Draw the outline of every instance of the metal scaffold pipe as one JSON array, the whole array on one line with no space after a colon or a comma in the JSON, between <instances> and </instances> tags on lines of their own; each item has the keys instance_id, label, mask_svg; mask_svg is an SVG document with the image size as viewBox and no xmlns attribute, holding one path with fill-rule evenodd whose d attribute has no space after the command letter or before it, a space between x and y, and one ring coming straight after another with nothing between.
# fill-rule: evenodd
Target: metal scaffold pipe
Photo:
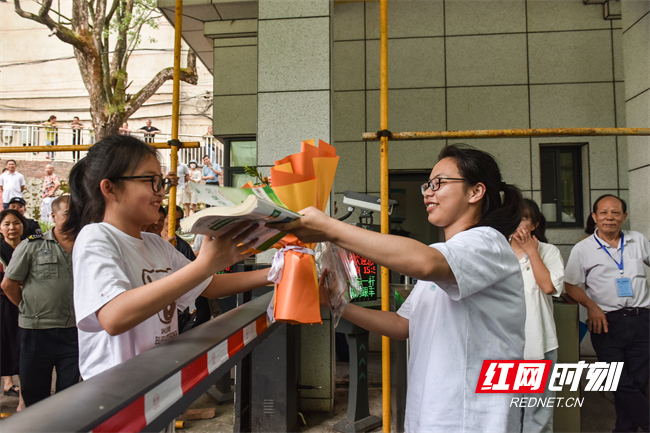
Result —
<instances>
[{"instance_id":1,"label":"metal scaffold pipe","mask_svg":"<svg viewBox=\"0 0 650 433\"><path fill-rule=\"evenodd\" d=\"M380 0L380 127L382 131L388 131L388 84L387 23L387 0ZM383 431L387 433L391 431L390 349L390 339L382 335L382 391L383 413ZM389 233L389 208L388 204L389 198L388 169L388 136L382 135L380 149L381 157L381 195L381 233L385 234ZM381 267L381 311L389 311L389 292L390 284L388 267Z\"/></svg>"},{"instance_id":2,"label":"metal scaffold pipe","mask_svg":"<svg viewBox=\"0 0 650 433\"><path fill-rule=\"evenodd\" d=\"M488 130L441 131L399 132L390 133L390 140L412 140L435 139L472 138L503 138L526 137L555 137L578 136L645 136L650 135L650 128L549 128L545 129L510 129ZM367 132L362 134L362 139L366 141L373 141L380 140L379 134L375 132Z\"/></svg>"},{"instance_id":3,"label":"metal scaffold pipe","mask_svg":"<svg viewBox=\"0 0 650 433\"><path fill-rule=\"evenodd\" d=\"M175 33L174 54L173 77L173 93L172 116L172 140L170 164L170 172L177 172L178 162L178 146L174 144L178 143L180 102L180 72L182 24L183 3L182 0L176 0L175 15ZM169 193L169 212L168 235L172 240L172 244L176 245L175 237L177 221L176 208L176 198L177 186L172 186Z\"/></svg>"},{"instance_id":4,"label":"metal scaffold pipe","mask_svg":"<svg viewBox=\"0 0 650 433\"><path fill-rule=\"evenodd\" d=\"M78 151L87 151L94 145L90 145L68 145L46 146L14 146L0 147L0 153L7 153L46 152L55 152ZM169 149L169 143L150 143L149 145L158 149ZM183 146L187 148L199 148L202 144L199 142L184 142Z\"/></svg>"}]
</instances>

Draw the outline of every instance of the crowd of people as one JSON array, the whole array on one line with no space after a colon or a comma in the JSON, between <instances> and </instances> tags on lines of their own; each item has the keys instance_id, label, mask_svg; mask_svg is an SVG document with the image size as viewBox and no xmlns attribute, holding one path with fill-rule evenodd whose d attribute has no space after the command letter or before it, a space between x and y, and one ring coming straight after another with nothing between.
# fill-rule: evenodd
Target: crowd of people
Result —
<instances>
[{"instance_id":1,"label":"crowd of people","mask_svg":"<svg viewBox=\"0 0 650 433\"><path fill-rule=\"evenodd\" d=\"M410 238L376 233L343 223L314 208L302 209L303 218L274 226L307 242L328 241L419 281L398 312L377 311L350 304L342 317L364 328L392 338L411 340L405 431L495 431L552 432L553 407L520 408L511 404L512 394L475 392L483 360L557 360L558 341L551 298L567 293L588 309L591 338L600 362L625 362L615 395L617 431L648 431L649 314L650 298L644 265L650 266L650 243L643 234L621 229L627 215L626 202L610 193L597 198L592 208L593 233L574 246L565 268L559 249L547 242L545 218L534 200L524 199L516 187L503 182L499 166L491 155L465 145L445 145L428 181L420 186L429 223L443 229L446 241L428 246ZM182 333L178 314L195 302L202 322L208 320L207 299L235 294L267 284L268 269L238 274L217 274L221 270L245 258L252 242L243 242L257 227L245 222L218 238L203 236L191 247L179 237L175 248L168 239L168 210L161 206L168 184L178 181L178 216L195 211L189 182L218 183L222 171L206 156L201 172L196 161L176 167L176 176L164 176L154 148L129 135L114 135L99 142L70 171L70 195L51 202L53 229L44 234L36 233L21 242L29 225L20 209L21 202L10 195L21 188L14 169L0 181L5 209L0 215L2 274L2 366L6 393L21 393L26 406L49 396L52 368L57 369L57 391L100 373ZM321 304L328 306L326 271L321 277ZM58 178L44 180L44 198L57 188ZM21 378L20 388L7 377L19 373ZM5 334L15 335L5 347ZM16 323L4 323L13 314ZM544 397L554 396L547 386Z\"/></svg>"}]
</instances>

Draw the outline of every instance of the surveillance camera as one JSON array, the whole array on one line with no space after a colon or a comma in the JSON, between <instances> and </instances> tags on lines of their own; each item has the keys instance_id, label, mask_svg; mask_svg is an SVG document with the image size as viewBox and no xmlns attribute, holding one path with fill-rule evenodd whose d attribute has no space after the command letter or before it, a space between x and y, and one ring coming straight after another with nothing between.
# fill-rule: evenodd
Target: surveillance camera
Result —
<instances>
[{"instance_id":1,"label":"surveillance camera","mask_svg":"<svg viewBox=\"0 0 650 433\"><path fill-rule=\"evenodd\" d=\"M355 192L349 191L345 191L343 203L347 205L356 207L370 211L374 211L381 212L381 199L378 197ZM389 199L388 203L389 207L389 216L392 212L393 205L398 203L394 200Z\"/></svg>"}]
</instances>

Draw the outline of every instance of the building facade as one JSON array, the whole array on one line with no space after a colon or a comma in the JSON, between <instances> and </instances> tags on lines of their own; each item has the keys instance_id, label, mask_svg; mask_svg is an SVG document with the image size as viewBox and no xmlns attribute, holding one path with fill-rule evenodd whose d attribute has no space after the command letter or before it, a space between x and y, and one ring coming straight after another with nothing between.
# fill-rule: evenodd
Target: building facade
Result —
<instances>
[{"instance_id":1,"label":"building facade","mask_svg":"<svg viewBox=\"0 0 650 433\"><path fill-rule=\"evenodd\" d=\"M522 0L498 1L417 0L388 2L388 49L389 129L394 132L526 128L605 127L650 127L650 1ZM316 138L331 142L341 157L333 192L332 215L341 216L348 211L342 202L344 190L380 195L380 155L378 142L362 142L361 133L379 131L379 2L312 0L270 0L248 1L197 0L184 6L183 35L207 65L212 61L215 134L224 137L235 155L242 142L248 151L255 147L251 160L266 174L274 161L299 150L301 139ZM539 204L549 221L548 240L559 247L566 261L573 245L584 237L585 221L596 198L608 192L629 202L628 228L650 235L648 184L650 169L650 137L566 137L458 140L492 153L500 164L505 181L516 185ZM437 154L447 141L426 140L389 143L390 194L401 199L390 228L427 243L440 240L440 232L426 223L419 189L437 160ZM333 388L302 393L305 408L326 408L333 395ZM320 357L324 377L312 377L314 383L326 383L328 345L302 355ZM173 22L174 1L159 0L159 6ZM236 185L241 172L232 163L227 180ZM320 327L310 327L304 341ZM258 261L269 261L270 256L258 256Z\"/></svg>"}]
</instances>

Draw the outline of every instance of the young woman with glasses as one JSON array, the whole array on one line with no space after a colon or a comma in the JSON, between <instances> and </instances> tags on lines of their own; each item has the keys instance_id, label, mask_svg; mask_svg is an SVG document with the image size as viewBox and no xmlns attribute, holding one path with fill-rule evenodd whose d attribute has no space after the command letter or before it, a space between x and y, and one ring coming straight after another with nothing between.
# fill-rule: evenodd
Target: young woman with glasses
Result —
<instances>
[{"instance_id":1,"label":"young woman with glasses","mask_svg":"<svg viewBox=\"0 0 650 433\"><path fill-rule=\"evenodd\" d=\"M490 154L465 146L454 145L443 148L427 182L421 187L429 223L444 229L446 241L428 246L412 239L367 231L336 220L313 208L302 210L303 217L290 223L273 225L279 229L296 235L304 242L330 241L386 267L420 280L398 312L375 311L350 304L342 317L368 330L396 339L410 339L410 352L405 431L413 432L436 431L519 431L520 409L510 407L511 393L475 393L484 360L514 360L523 358L525 313L523 284L519 263L507 240L521 222L522 198L518 189L502 182L499 167Z\"/></svg>"},{"instance_id":2,"label":"young woman with glasses","mask_svg":"<svg viewBox=\"0 0 650 433\"><path fill-rule=\"evenodd\" d=\"M163 178L155 149L133 137L117 135L108 137L91 147L87 155L72 168L70 175L70 201L68 218L62 230L76 237L73 253L74 301L79 337L80 373L86 379L178 335L177 308L184 309L201 294L211 299L249 290L267 283L267 269L243 274L215 274L225 268L247 257L244 253L252 244L241 245L254 228L245 223L218 238L205 237L199 259L191 263L171 245L155 234L141 232L141 228L157 221L168 181Z\"/></svg>"}]
</instances>

